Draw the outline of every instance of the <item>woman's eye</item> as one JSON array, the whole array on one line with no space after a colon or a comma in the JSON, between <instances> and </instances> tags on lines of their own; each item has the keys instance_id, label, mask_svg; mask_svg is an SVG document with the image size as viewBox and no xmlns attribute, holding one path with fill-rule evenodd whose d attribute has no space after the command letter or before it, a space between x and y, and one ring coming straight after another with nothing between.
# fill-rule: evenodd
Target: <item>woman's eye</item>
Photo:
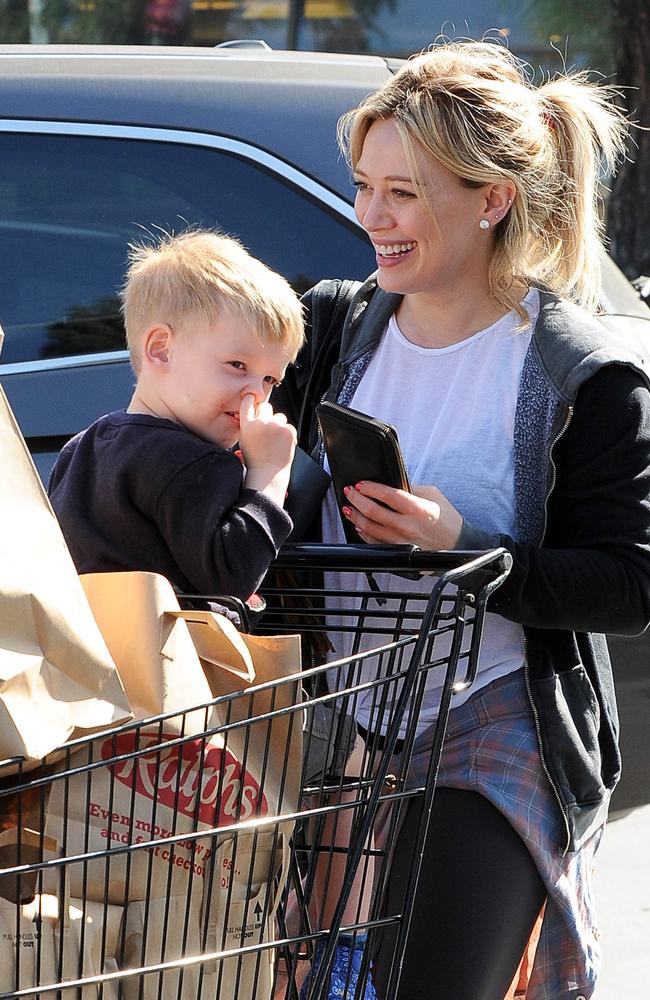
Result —
<instances>
[{"instance_id":1,"label":"woman's eye","mask_svg":"<svg viewBox=\"0 0 650 1000\"><path fill-rule=\"evenodd\" d=\"M399 199L407 199L416 197L416 195L412 192L401 189L393 189L393 195Z\"/></svg>"},{"instance_id":2,"label":"woman's eye","mask_svg":"<svg viewBox=\"0 0 650 1000\"><path fill-rule=\"evenodd\" d=\"M357 192L365 191L369 190L368 185L364 182L355 178L352 183Z\"/></svg>"},{"instance_id":3,"label":"woman's eye","mask_svg":"<svg viewBox=\"0 0 650 1000\"><path fill-rule=\"evenodd\" d=\"M281 381L270 375L264 376L264 382L268 385L274 387L281 384Z\"/></svg>"}]
</instances>

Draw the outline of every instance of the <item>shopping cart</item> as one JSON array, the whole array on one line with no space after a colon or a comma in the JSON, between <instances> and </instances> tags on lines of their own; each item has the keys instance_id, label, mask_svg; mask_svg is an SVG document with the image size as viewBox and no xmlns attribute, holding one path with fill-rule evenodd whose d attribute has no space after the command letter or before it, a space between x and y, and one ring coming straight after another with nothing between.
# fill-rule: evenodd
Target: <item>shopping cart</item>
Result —
<instances>
[{"instance_id":1,"label":"shopping cart","mask_svg":"<svg viewBox=\"0 0 650 1000\"><path fill-rule=\"evenodd\" d=\"M379 949L389 957L385 998L396 995L449 710L455 693L475 679L487 598L507 576L512 559L502 548L482 553L427 553L411 547L302 545L286 547L274 565L263 592L267 609L255 630L260 634L299 633L303 647L303 673L233 691L185 711L131 723L69 744L33 769L16 759L0 765L0 999L37 996L171 1000L297 998L301 983L310 998L325 998L338 937L367 935L356 996L363 997L364 980ZM387 877L404 809L415 798L422 804L405 897L394 913L387 902ZM437 720L426 727L426 767L412 774L413 751L422 743L422 711L434 693L439 702ZM301 798L286 795L292 767L301 769ZM205 595L190 595L193 607Z\"/></svg>"}]
</instances>

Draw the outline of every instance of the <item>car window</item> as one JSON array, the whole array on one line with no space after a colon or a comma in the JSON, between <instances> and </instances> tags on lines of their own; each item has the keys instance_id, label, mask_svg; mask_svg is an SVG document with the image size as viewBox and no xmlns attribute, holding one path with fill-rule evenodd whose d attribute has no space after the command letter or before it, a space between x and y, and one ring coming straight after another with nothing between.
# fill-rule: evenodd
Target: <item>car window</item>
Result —
<instances>
[{"instance_id":1,"label":"car window","mask_svg":"<svg viewBox=\"0 0 650 1000\"><path fill-rule=\"evenodd\" d=\"M357 227L271 171L226 151L179 143L63 135L1 133L0 138L0 234L3 245L3 267L0 271L0 321L7 335L0 360L5 363L125 349L118 294L125 268L128 243L161 231L178 231L189 225L215 227L239 237L252 253L286 276L300 293L323 277L365 277L374 267L369 243Z\"/></svg>"}]
</instances>

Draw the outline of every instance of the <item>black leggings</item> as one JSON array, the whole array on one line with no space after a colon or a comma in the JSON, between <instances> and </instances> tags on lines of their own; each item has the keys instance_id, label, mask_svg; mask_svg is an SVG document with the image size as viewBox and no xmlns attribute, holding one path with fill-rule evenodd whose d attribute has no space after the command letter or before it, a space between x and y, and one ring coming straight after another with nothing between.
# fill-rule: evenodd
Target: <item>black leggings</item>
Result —
<instances>
[{"instance_id":1,"label":"black leggings","mask_svg":"<svg viewBox=\"0 0 650 1000\"><path fill-rule=\"evenodd\" d=\"M472 791L439 788L436 792L419 881L398 995L399 1000L502 1000L513 979L546 895L545 887L524 844L505 817L484 797ZM390 913L398 912L412 858L420 803L413 799L401 830L391 870L389 889ZM388 947L391 931L387 931L375 959L373 977L380 1000L394 1000L385 994L393 949Z\"/></svg>"}]
</instances>

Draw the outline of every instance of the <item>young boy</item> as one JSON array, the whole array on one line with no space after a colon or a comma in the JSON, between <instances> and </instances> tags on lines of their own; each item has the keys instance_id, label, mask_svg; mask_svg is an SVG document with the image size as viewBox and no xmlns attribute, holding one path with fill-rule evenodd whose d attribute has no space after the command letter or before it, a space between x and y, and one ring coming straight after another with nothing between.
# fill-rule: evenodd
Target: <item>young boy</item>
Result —
<instances>
[{"instance_id":1,"label":"young boy","mask_svg":"<svg viewBox=\"0 0 650 1000\"><path fill-rule=\"evenodd\" d=\"M127 341L137 382L128 409L105 415L66 444L58 458L48 486L51 500L79 573L139 570L160 573L181 592L232 595L245 601L255 591L293 525L283 507L296 440L295 431L282 414L274 414L267 398L297 354L304 340L302 312L298 298L284 279L247 253L236 240L207 231L191 231L130 249L130 262L122 294ZM242 460L232 449L238 442Z\"/></svg>"},{"instance_id":2,"label":"young boy","mask_svg":"<svg viewBox=\"0 0 650 1000\"><path fill-rule=\"evenodd\" d=\"M247 253L235 240L212 233L195 231L132 248L123 293L123 312L136 387L127 409L105 415L66 444L59 456L50 478L49 495L79 573L142 569L165 575L180 592L231 595L246 600L256 589L293 524L283 508L297 435L283 414L274 414L267 398L301 348L304 336L301 304L286 281ZM318 905L320 922L329 927L345 864L333 864L325 851L318 868L314 903ZM354 994L362 951L342 942L337 949L330 994L337 997L336 983L348 983L348 997ZM349 843L350 821L346 814L323 832L323 839L344 847ZM354 919L360 896L355 885L346 915ZM368 985L363 1000L374 1000L374 990ZM244 466L232 449L238 442ZM356 756L348 767L360 767Z\"/></svg>"}]
</instances>

